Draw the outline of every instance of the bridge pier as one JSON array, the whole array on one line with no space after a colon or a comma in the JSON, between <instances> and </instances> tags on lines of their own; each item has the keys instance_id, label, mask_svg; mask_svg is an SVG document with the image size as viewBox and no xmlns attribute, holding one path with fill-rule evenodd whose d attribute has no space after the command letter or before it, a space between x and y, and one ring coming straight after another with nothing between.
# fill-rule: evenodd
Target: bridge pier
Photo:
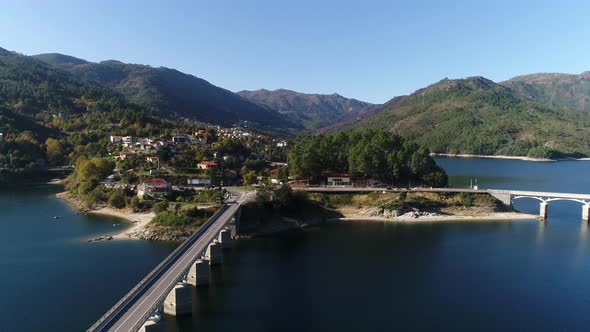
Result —
<instances>
[{"instance_id":1,"label":"bridge pier","mask_svg":"<svg viewBox=\"0 0 590 332\"><path fill-rule=\"evenodd\" d=\"M590 204L584 204L582 207L582 220L585 221L589 221L590 219Z\"/></svg>"},{"instance_id":2,"label":"bridge pier","mask_svg":"<svg viewBox=\"0 0 590 332\"><path fill-rule=\"evenodd\" d=\"M547 219L548 205L548 203L546 202L541 202L540 205L540 212L539 214L542 219Z\"/></svg>"},{"instance_id":3,"label":"bridge pier","mask_svg":"<svg viewBox=\"0 0 590 332\"><path fill-rule=\"evenodd\" d=\"M213 242L208 245L205 256L205 258L210 261L210 265L218 265L222 263L222 248L220 243L216 240L213 241Z\"/></svg>"},{"instance_id":4,"label":"bridge pier","mask_svg":"<svg viewBox=\"0 0 590 332\"><path fill-rule=\"evenodd\" d=\"M178 283L174 288L167 296L164 302L164 313L169 315L176 316L181 315L192 314L192 289L189 284Z\"/></svg>"},{"instance_id":5,"label":"bridge pier","mask_svg":"<svg viewBox=\"0 0 590 332\"><path fill-rule=\"evenodd\" d=\"M197 260L191 267L187 279L188 283L194 286L200 286L209 284L209 262L206 260Z\"/></svg>"},{"instance_id":6,"label":"bridge pier","mask_svg":"<svg viewBox=\"0 0 590 332\"><path fill-rule=\"evenodd\" d=\"M219 238L218 236L219 241L221 244L222 249L231 248L232 246L232 234L231 230L227 229L223 229L219 234Z\"/></svg>"}]
</instances>

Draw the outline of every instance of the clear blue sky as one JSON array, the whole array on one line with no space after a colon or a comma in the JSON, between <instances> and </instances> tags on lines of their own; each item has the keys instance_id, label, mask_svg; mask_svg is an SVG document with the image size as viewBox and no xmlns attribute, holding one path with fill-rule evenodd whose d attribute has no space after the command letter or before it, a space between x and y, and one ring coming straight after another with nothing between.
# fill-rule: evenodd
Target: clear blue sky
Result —
<instances>
[{"instance_id":1,"label":"clear blue sky","mask_svg":"<svg viewBox=\"0 0 590 332\"><path fill-rule=\"evenodd\" d=\"M536 72L555 72L578 73L590 69L590 19L590 2L528 0L524 1L372 1L270 0L118 1L52 1L4 0L0 9L0 47L29 55L48 52L60 52L93 61L116 59L126 62L171 67L200 77L229 90L285 88L303 92L333 93L377 103L385 102L394 96L405 94L446 77L453 78L480 75L499 81L518 75Z\"/></svg>"}]
</instances>

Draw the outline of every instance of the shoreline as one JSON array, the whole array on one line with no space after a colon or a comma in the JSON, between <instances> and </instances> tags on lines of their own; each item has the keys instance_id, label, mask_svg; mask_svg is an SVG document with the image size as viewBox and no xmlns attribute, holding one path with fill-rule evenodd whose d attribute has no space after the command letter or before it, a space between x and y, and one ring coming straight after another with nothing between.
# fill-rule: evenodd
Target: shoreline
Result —
<instances>
[{"instance_id":1,"label":"shoreline","mask_svg":"<svg viewBox=\"0 0 590 332\"><path fill-rule=\"evenodd\" d=\"M527 220L535 220L539 218L539 216L517 212L513 211L514 212L492 212L476 215L439 215L414 217L402 216L389 218L385 217L361 215L362 214L344 214L343 212L344 217L330 219L327 221L377 221L395 223L411 223L434 222L473 221L504 221Z\"/></svg>"},{"instance_id":2,"label":"shoreline","mask_svg":"<svg viewBox=\"0 0 590 332\"><path fill-rule=\"evenodd\" d=\"M78 202L70 196L68 192L61 192L54 195L59 199L64 201L74 210L81 213L114 217L127 221L131 226L126 229L108 233L100 237L87 240L90 242L94 242L104 240L138 240L141 239L135 235L146 228L155 216L155 213L151 212L145 213L136 213L126 209L122 210L107 207L103 207L92 209L82 208Z\"/></svg>"},{"instance_id":3,"label":"shoreline","mask_svg":"<svg viewBox=\"0 0 590 332\"><path fill-rule=\"evenodd\" d=\"M568 161L590 161L590 158L571 158L557 159L537 158L522 156L495 155L488 155L466 154L461 154L439 153L431 153L430 155L434 157L462 158L472 158L493 159L514 160L518 160L534 162L545 162Z\"/></svg>"}]
</instances>

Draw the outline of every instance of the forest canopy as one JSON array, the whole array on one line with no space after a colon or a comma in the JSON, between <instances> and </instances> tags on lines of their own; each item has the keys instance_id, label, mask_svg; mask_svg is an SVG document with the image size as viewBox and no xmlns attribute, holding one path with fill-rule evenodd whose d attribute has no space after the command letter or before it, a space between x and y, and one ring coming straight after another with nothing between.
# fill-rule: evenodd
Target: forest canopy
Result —
<instances>
[{"instance_id":1,"label":"forest canopy","mask_svg":"<svg viewBox=\"0 0 590 332\"><path fill-rule=\"evenodd\" d=\"M444 170L438 166L432 158L428 149L398 135L380 130L364 130L347 133L341 132L329 135L321 135L301 137L292 148L288 155L289 170L291 175L299 179L318 180L324 171L348 171L355 180L378 180L389 184L408 185L409 180L414 184L437 187L447 186L448 178Z\"/></svg>"}]
</instances>

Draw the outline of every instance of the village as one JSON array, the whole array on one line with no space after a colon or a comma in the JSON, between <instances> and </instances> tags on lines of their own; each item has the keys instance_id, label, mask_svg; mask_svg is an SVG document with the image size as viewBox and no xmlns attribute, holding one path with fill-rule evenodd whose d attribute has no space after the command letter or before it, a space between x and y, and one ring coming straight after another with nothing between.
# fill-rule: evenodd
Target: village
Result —
<instances>
[{"instance_id":1,"label":"village","mask_svg":"<svg viewBox=\"0 0 590 332\"><path fill-rule=\"evenodd\" d=\"M161 196L173 190L179 191L188 189L201 190L222 186L232 186L272 184L279 184L288 182L286 161L288 142L284 140L274 139L266 135L254 134L240 127L226 128L216 126L196 130L192 133L175 133L168 136L155 138L128 136L109 136L109 153L117 163L113 173L101 182L106 188L129 189L136 191L139 198Z\"/></svg>"}]
</instances>

